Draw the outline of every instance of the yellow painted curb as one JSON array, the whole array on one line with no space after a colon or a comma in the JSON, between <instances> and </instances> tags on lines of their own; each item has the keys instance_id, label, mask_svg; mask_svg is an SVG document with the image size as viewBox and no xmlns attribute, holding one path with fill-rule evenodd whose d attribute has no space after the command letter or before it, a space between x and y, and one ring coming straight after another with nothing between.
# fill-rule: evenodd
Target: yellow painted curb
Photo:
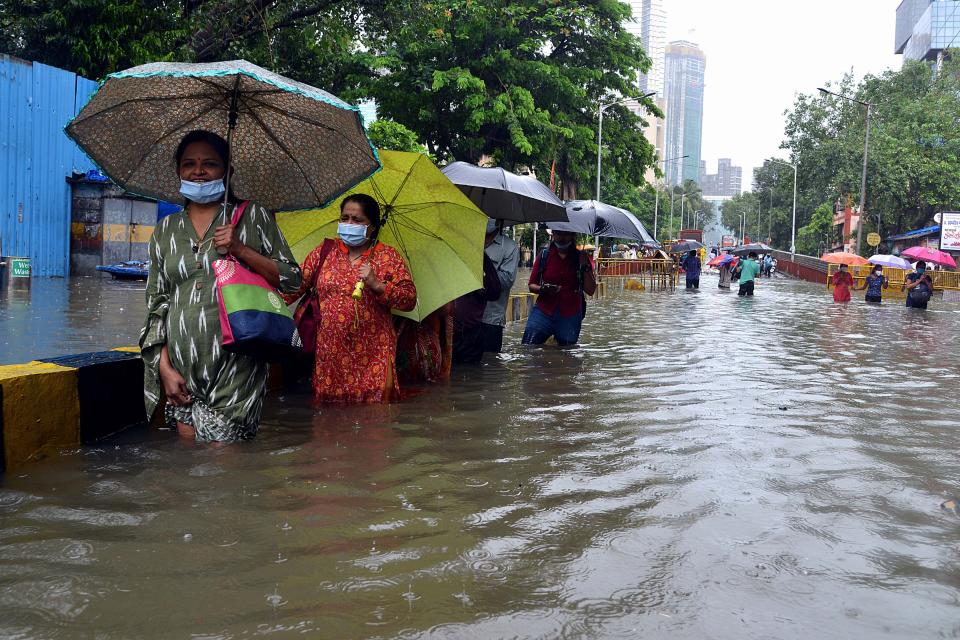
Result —
<instances>
[{"instance_id":1,"label":"yellow painted curb","mask_svg":"<svg viewBox=\"0 0 960 640\"><path fill-rule=\"evenodd\" d=\"M137 353L138 355L141 351L140 347L134 346L130 346L126 347L121 347L112 349L112 351L132 353Z\"/></svg>"},{"instance_id":2,"label":"yellow painted curb","mask_svg":"<svg viewBox=\"0 0 960 640\"><path fill-rule=\"evenodd\" d=\"M0 385L3 389L3 431L5 459L7 471L13 470L40 456L45 447L78 445L80 441L80 411L77 387L77 369L37 361L25 364L0 366Z\"/></svg>"}]
</instances>

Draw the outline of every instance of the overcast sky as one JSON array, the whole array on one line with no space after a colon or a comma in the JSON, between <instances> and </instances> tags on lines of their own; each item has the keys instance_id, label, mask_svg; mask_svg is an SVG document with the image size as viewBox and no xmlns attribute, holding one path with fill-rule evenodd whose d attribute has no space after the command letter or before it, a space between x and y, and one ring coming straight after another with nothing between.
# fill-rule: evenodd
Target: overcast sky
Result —
<instances>
[{"instance_id":1,"label":"overcast sky","mask_svg":"<svg viewBox=\"0 0 960 640\"><path fill-rule=\"evenodd\" d=\"M783 139L784 111L792 105L796 94L813 92L825 82L839 79L851 68L857 77L901 66L901 57L893 53L895 16L899 0L664 0L667 16L667 42L680 39L694 41L706 54L706 79L702 154L709 172L715 173L717 158L728 157L743 168L743 189L751 189L753 168L771 155L787 156L778 148Z\"/></svg>"}]
</instances>

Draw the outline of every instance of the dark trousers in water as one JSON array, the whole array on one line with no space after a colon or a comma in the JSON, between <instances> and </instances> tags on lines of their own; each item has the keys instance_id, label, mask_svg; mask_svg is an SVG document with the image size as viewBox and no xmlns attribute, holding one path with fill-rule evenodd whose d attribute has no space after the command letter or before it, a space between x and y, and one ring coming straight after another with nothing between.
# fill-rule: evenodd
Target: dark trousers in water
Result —
<instances>
[{"instance_id":1,"label":"dark trousers in water","mask_svg":"<svg viewBox=\"0 0 960 640\"><path fill-rule=\"evenodd\" d=\"M452 363L463 364L475 364L481 361L484 351L484 337L481 325L474 328L460 331L454 331L453 339L452 358Z\"/></svg>"},{"instance_id":2,"label":"dark trousers in water","mask_svg":"<svg viewBox=\"0 0 960 640\"><path fill-rule=\"evenodd\" d=\"M882 296L878 296L870 295L869 294L865 296L865 301L869 303L881 303L882 301Z\"/></svg>"},{"instance_id":3,"label":"dark trousers in water","mask_svg":"<svg viewBox=\"0 0 960 640\"><path fill-rule=\"evenodd\" d=\"M908 308L927 309L927 302L916 302L910 299L908 291L908 293L905 306Z\"/></svg>"},{"instance_id":4,"label":"dark trousers in water","mask_svg":"<svg viewBox=\"0 0 960 640\"><path fill-rule=\"evenodd\" d=\"M484 352L500 353L502 349L504 327L499 325L494 325L483 323L481 327L484 345L483 348Z\"/></svg>"},{"instance_id":5,"label":"dark trousers in water","mask_svg":"<svg viewBox=\"0 0 960 640\"><path fill-rule=\"evenodd\" d=\"M552 336L556 339L557 343L562 346L572 345L576 343L581 332L583 316L579 314L565 317L560 315L559 309L555 310L552 316L548 316L538 307L534 307L528 319L522 340L522 344L543 344Z\"/></svg>"},{"instance_id":6,"label":"dark trousers in water","mask_svg":"<svg viewBox=\"0 0 960 640\"><path fill-rule=\"evenodd\" d=\"M686 289L699 289L699 277L695 278L686 278Z\"/></svg>"},{"instance_id":7,"label":"dark trousers in water","mask_svg":"<svg viewBox=\"0 0 960 640\"><path fill-rule=\"evenodd\" d=\"M740 284L738 294L738 296L753 296L755 284L754 279L747 282Z\"/></svg>"}]
</instances>

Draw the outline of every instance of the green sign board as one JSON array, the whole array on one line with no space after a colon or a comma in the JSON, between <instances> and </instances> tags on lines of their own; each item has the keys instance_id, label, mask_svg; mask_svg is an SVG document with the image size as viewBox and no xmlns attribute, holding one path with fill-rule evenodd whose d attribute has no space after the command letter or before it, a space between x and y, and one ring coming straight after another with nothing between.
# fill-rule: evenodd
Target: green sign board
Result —
<instances>
[{"instance_id":1,"label":"green sign board","mask_svg":"<svg viewBox=\"0 0 960 640\"><path fill-rule=\"evenodd\" d=\"M31 274L31 267L29 258L9 258L9 264L12 278L29 278Z\"/></svg>"}]
</instances>

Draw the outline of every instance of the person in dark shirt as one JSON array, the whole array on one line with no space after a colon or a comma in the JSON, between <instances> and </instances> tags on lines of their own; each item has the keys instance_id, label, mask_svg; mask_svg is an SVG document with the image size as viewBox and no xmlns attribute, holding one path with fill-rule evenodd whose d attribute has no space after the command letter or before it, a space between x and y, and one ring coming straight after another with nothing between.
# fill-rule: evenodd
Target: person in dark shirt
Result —
<instances>
[{"instance_id":1,"label":"person in dark shirt","mask_svg":"<svg viewBox=\"0 0 960 640\"><path fill-rule=\"evenodd\" d=\"M882 290L888 288L889 284L888 280L883 274L881 266L877 265L874 268L872 273L866 277L865 281L861 287L856 287L857 290L866 290L865 301L869 303L874 303L878 304L882 302Z\"/></svg>"},{"instance_id":2,"label":"person in dark shirt","mask_svg":"<svg viewBox=\"0 0 960 640\"><path fill-rule=\"evenodd\" d=\"M554 231L551 245L536 258L529 282L529 290L538 295L537 302L528 319L522 340L522 344L544 344L552 335L561 346L572 345L578 341L586 308L585 296L594 294L597 286L591 262L587 254L578 250L574 245L575 234L571 232Z\"/></svg>"},{"instance_id":3,"label":"person in dark shirt","mask_svg":"<svg viewBox=\"0 0 960 640\"><path fill-rule=\"evenodd\" d=\"M487 302L497 300L501 293L501 285L496 266L484 252L483 259L483 288L473 291L453 301L453 338L452 359L453 363L479 363L484 352L484 336L482 326L482 321Z\"/></svg>"},{"instance_id":4,"label":"person in dark shirt","mask_svg":"<svg viewBox=\"0 0 960 640\"><path fill-rule=\"evenodd\" d=\"M701 262L696 250L691 250L684 258L681 263L686 275L686 289L699 289L699 285L701 270Z\"/></svg>"},{"instance_id":5,"label":"person in dark shirt","mask_svg":"<svg viewBox=\"0 0 960 640\"><path fill-rule=\"evenodd\" d=\"M922 261L917 262L915 272L908 274L905 282L902 288L907 289L906 307L922 309L926 309L928 301L933 292L933 281L926 269L926 263Z\"/></svg>"}]
</instances>

